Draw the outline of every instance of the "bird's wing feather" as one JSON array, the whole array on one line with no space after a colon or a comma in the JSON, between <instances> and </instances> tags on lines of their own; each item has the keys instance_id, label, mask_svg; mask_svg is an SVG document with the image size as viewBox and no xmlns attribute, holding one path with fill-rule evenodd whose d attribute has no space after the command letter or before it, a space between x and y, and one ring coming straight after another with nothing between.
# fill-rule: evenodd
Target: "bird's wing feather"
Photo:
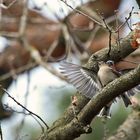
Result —
<instances>
[{"instance_id":1,"label":"bird's wing feather","mask_svg":"<svg viewBox=\"0 0 140 140\"><path fill-rule=\"evenodd\" d=\"M60 69L61 69L62 74L67 78L68 82L72 84L76 87L78 91L84 95L89 98L92 98L100 88L100 85L96 75L92 72L86 68L82 67L78 65L74 64L64 61L59 65L61 65Z\"/></svg>"},{"instance_id":2,"label":"bird's wing feather","mask_svg":"<svg viewBox=\"0 0 140 140\"><path fill-rule=\"evenodd\" d=\"M119 77L122 75L121 73L116 70L111 68L113 73Z\"/></svg>"}]
</instances>

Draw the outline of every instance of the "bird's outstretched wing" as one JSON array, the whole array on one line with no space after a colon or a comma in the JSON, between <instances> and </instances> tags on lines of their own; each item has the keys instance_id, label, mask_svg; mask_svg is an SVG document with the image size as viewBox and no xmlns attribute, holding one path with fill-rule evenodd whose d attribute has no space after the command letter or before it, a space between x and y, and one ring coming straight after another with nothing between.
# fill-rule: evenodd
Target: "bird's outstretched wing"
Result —
<instances>
[{"instance_id":1,"label":"bird's outstretched wing","mask_svg":"<svg viewBox=\"0 0 140 140\"><path fill-rule=\"evenodd\" d=\"M64 75L67 79L67 81L76 87L78 91L84 95L89 98L92 98L101 87L100 88L100 84L97 78L96 74L94 74L94 72L89 70L89 69L82 67L78 65L74 64L64 61L59 65L61 65L60 69L61 69L62 74L64 74Z\"/></svg>"}]
</instances>

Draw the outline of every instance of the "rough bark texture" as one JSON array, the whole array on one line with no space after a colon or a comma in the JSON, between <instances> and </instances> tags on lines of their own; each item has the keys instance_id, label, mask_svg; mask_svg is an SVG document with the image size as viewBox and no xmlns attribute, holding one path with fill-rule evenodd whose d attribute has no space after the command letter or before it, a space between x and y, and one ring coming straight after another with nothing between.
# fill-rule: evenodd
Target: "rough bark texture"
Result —
<instances>
[{"instance_id":1,"label":"rough bark texture","mask_svg":"<svg viewBox=\"0 0 140 140\"><path fill-rule=\"evenodd\" d=\"M137 140L140 136L140 106L137 107L137 108L133 110L133 111L128 117L125 122L121 125L115 134L107 139L108 140Z\"/></svg>"},{"instance_id":2,"label":"rough bark texture","mask_svg":"<svg viewBox=\"0 0 140 140\"><path fill-rule=\"evenodd\" d=\"M97 69L96 63L97 61L101 61L114 60L116 62L120 61L121 60L127 56L135 50L132 46L131 43L132 39L133 41L133 36L134 32L131 32L128 36L123 39L122 40L120 44L120 46L119 46L116 44L112 45L111 50L109 54L108 56L108 54L109 48L106 48L99 51L92 55L89 60L87 64L86 63L86 67L90 69L95 69L93 70Z\"/></svg>"}]
</instances>

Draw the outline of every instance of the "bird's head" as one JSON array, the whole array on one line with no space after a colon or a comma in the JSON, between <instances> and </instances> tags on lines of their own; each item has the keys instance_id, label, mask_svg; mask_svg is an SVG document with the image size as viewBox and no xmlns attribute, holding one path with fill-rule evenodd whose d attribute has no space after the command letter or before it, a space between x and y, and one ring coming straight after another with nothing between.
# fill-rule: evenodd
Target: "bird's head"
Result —
<instances>
[{"instance_id":1,"label":"bird's head","mask_svg":"<svg viewBox=\"0 0 140 140\"><path fill-rule=\"evenodd\" d=\"M110 60L109 60L105 63L110 67L114 66L114 61Z\"/></svg>"}]
</instances>

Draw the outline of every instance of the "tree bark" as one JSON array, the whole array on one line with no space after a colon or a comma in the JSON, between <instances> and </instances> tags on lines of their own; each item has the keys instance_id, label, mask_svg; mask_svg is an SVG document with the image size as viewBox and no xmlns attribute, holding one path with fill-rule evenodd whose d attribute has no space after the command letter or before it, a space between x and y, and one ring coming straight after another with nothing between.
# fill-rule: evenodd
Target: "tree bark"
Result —
<instances>
[{"instance_id":1,"label":"tree bark","mask_svg":"<svg viewBox=\"0 0 140 140\"><path fill-rule=\"evenodd\" d=\"M132 112L121 126L120 126L115 134L107 139L108 140L137 140L140 136L140 106L137 106Z\"/></svg>"}]
</instances>

